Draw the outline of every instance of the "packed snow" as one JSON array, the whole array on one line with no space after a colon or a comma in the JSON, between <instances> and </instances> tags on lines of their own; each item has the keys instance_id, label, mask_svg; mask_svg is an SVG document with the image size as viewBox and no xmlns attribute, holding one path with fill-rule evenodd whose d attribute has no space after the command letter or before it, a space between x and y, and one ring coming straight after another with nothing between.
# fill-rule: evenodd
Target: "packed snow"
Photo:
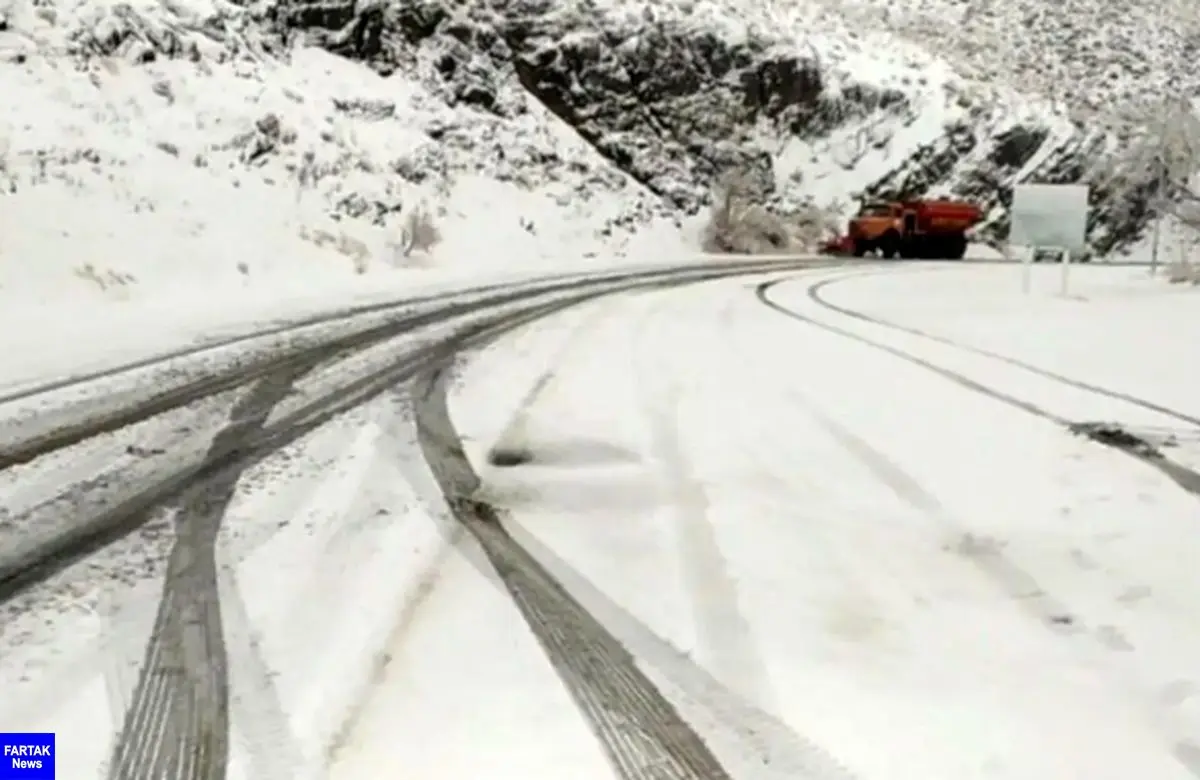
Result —
<instances>
[{"instance_id":1,"label":"packed snow","mask_svg":"<svg viewBox=\"0 0 1200 780\"><path fill-rule=\"evenodd\" d=\"M737 780L1198 778L1200 770L1200 594L1194 494L1151 463L1067 430L1063 422L1116 425L1192 475L1200 469L1194 338L1200 315L1194 271L1195 228L1168 217L1157 245L1164 269L1004 264L853 269L711 283L611 297L518 330L461 362L451 387L451 414L484 484L479 496L501 509L512 532L619 641ZM997 244L1015 181L1094 181L1093 246L1146 260L1155 203L1144 145L1165 102L1189 91L1198 17L1182 3L1126 8L1085 0L1058 4L676 1L359 4L354 2L0 2L0 393L359 305L570 270L704 260L711 194L730 174L761 185L730 230L735 248L808 253L862 198L948 193L981 201ZM230 669L230 780L337 780L406 774L441 778L616 777L601 743L476 543L452 522L414 437L410 399L400 387L327 422L243 474L218 538L220 604ZM56 731L60 775L102 778L135 692L160 600L173 514L160 510L138 534L55 577L37 598L4 606L0 731ZM110 476L198 464L241 391L231 391L0 475L0 525L19 515L63 523L62 501L98 506L129 486ZM388 343L291 388L286 411L442 331L435 327ZM244 344L105 384L113 402L236 361ZM49 422L45 408L11 407L6 423ZM505 470L488 462L495 450L517 451L531 462ZM648 70L664 95L642 94Z\"/></svg>"},{"instance_id":2,"label":"packed snow","mask_svg":"<svg viewBox=\"0 0 1200 780\"><path fill-rule=\"evenodd\" d=\"M452 384L451 413L486 484L480 495L507 511L514 532L631 651L737 778L793 778L795 766L827 766L822 777L1180 778L1194 776L1200 720L1200 634L1191 627L1200 599L1191 571L1195 498L1144 464L876 349L769 309L756 297L757 278L615 297L527 327L467 360ZM223 609L233 671L231 777L355 777L397 765L450 778L570 771L574 777L611 777L603 754L517 611L471 541L452 531L415 444L403 396L392 393L320 429L244 476L221 535ZM909 266L776 276L770 299L792 312L871 339L1064 415L1101 418L1176 441L1170 452L1195 453L1196 433L971 351L839 313L808 296L812 284L830 305L938 335L1200 417L1182 357L1197 324L1194 288L1165 286L1141 268L1073 267L1067 297L1060 294L1061 267L1037 268L1027 293L1018 266ZM43 625L24 624L20 648L6 654L0 728L56 730L63 770L84 778L101 771L138 668L158 589L153 571ZM533 462L510 470L488 465L493 447L524 448Z\"/></svg>"},{"instance_id":3,"label":"packed snow","mask_svg":"<svg viewBox=\"0 0 1200 780\"><path fill-rule=\"evenodd\" d=\"M502 389L515 361L509 348L486 354L465 375L455 412L487 477L486 496L511 510L513 522L741 697L780 717L861 777L1185 777L1197 770L1195 734L1200 733L1199 634L1189 627L1200 602L1191 568L1195 498L1117 453L836 335L790 322L762 306L740 284L722 282L686 293L652 294L607 305L564 352L562 328L529 337L526 376L550 376L534 399ZM1017 268L864 274L831 285L829 299L871 314L952 334L964 341L1198 415L1191 362L1179 359L1196 322L1195 292L1165 293L1141 271L1077 268L1073 298L1057 296L1058 269L1044 269L1032 294L1022 293ZM1050 382L1016 385L1012 368L992 359L987 381L1048 404ZM486 467L486 449L495 441L529 449L534 463L512 471ZM1120 404L1081 409L1077 391L1060 390L1063 411L1137 424ZM904 350L983 378L984 360L966 365L910 336ZM781 304L814 314L802 276L775 289ZM515 423L486 417L498 404L516 407ZM1195 430L1175 424L1182 446L1195 445ZM859 328L819 308L815 316ZM1114 338L1085 339L1089 326Z\"/></svg>"}]
</instances>

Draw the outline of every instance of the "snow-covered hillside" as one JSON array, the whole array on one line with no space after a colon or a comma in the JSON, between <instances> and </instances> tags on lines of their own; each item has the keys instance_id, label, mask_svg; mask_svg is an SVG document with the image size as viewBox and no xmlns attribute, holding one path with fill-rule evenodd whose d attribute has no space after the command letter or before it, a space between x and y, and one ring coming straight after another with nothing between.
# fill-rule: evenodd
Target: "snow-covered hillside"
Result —
<instances>
[{"instance_id":1,"label":"snow-covered hillside","mask_svg":"<svg viewBox=\"0 0 1200 780\"><path fill-rule=\"evenodd\" d=\"M1110 169L1113 135L1069 116L1078 104L1128 97L1122 84L1169 86L1166 74L1184 42L1180 30L1156 16L1112 41L1113 56L1099 56L1112 25L1075 7L1041 15L1047 73L1079 87L1071 104L1054 108L1042 97L1021 97L1010 86L1046 92L1027 78L1014 13L985 8L941 8L773 2L574 2L416 0L398 5L327 0L289 2L8 0L0 9L0 63L7 111L0 115L0 292L29 304L76 289L101 298L190 293L198 285L238 288L268 279L272 289L405 268L567 263L693 249L713 182L731 168L758 174L762 199L786 218L808 201L839 208L861 192L902 195L952 190L987 202L998 230L1012 180L1071 181ZM1102 252L1131 239L1143 223L1150 172L1097 186L1093 244ZM419 209L428 209L444 238L430 253L404 253L403 224ZM1074 19L1101 43L1048 43L1064 29L1049 18ZM980 49L990 39L1009 47L993 55ZM944 41L930 15L955 31Z\"/></svg>"},{"instance_id":2,"label":"snow-covered hillside","mask_svg":"<svg viewBox=\"0 0 1200 780\"><path fill-rule=\"evenodd\" d=\"M8 10L2 38L5 105L0 131L4 208L0 213L0 288L30 300L61 293L64 283L121 298L147 290L188 295L197 285L238 287L266 278L274 288L398 267L420 268L432 262L426 252L403 256L405 213L428 208L442 236L437 253L480 269L541 261L567 262L563 249L582 255L605 244L618 253L629 233L620 231L653 201L532 100L513 90L521 109L501 119L464 104L452 106L409 74L381 77L359 63L293 39L285 49L282 27L259 10L223 4L86 4L52 7L21 3Z\"/></svg>"}]
</instances>

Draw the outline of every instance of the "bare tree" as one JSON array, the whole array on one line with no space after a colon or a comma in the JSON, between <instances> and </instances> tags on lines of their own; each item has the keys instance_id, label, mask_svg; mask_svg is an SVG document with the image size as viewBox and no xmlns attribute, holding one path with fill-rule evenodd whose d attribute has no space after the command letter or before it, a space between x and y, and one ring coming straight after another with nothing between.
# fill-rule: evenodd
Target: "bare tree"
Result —
<instances>
[{"instance_id":1,"label":"bare tree","mask_svg":"<svg viewBox=\"0 0 1200 780\"><path fill-rule=\"evenodd\" d=\"M1142 200L1154 215L1151 266L1152 273L1157 272L1162 215L1171 215L1184 224L1200 227L1200 191L1196 187L1195 179L1200 172L1200 120L1191 101L1177 97L1166 100L1153 100L1125 107L1103 117L1093 117L1094 125L1115 138L1121 151L1113 155L1092 180L1135 209Z\"/></svg>"},{"instance_id":2,"label":"bare tree","mask_svg":"<svg viewBox=\"0 0 1200 780\"><path fill-rule=\"evenodd\" d=\"M1194 218L1196 205L1200 199L1193 187L1195 177L1200 168L1200 121L1197 117L1193 103L1189 99L1175 98L1166 101L1152 118L1142 151L1149 168L1157 178L1152 205L1157 217L1154 224L1151 265L1152 273L1157 271L1162 214L1172 214L1184 222L1184 215Z\"/></svg>"}]
</instances>

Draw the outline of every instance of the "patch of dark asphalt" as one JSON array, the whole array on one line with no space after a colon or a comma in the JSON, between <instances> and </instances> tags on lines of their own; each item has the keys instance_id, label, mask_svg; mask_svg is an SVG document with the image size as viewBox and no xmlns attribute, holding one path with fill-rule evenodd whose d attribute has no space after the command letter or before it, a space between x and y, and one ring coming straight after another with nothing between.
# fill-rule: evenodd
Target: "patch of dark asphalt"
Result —
<instances>
[{"instance_id":1,"label":"patch of dark asphalt","mask_svg":"<svg viewBox=\"0 0 1200 780\"><path fill-rule=\"evenodd\" d=\"M756 285L756 297L767 307L793 320L834 334L879 351L928 371L958 386L1059 426L1072 432L1080 424L1048 411L1028 401L995 389L985 384L894 347L832 324L823 322L794 311L774 301L769 294L771 288L790 280L776 279ZM1124 446L1115 439L1102 436L1098 438L1089 436L1092 440L1109 447L1157 470L1188 493L1200 497L1200 474L1167 458L1153 446L1148 453L1144 448Z\"/></svg>"}]
</instances>

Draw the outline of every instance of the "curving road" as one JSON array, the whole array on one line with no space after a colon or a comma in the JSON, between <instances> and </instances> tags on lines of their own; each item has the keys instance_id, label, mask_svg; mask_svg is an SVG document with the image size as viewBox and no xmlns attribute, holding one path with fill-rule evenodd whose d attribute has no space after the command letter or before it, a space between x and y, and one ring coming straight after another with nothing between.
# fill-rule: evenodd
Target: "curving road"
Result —
<instances>
[{"instance_id":1,"label":"curving road","mask_svg":"<svg viewBox=\"0 0 1200 780\"><path fill-rule=\"evenodd\" d=\"M848 780L882 771L855 744L875 739L881 758L923 738L918 724L873 731L868 710L895 707L886 697L866 706L840 680L876 679L878 661L848 671L829 661L829 633L885 657L901 628L883 628L885 608L954 614L929 577L958 572L966 600L979 600L980 631L1034 631L1027 654L1068 676L1064 653L1118 688L1154 734L1127 740L1131 755L1163 755L1143 763L1110 762L1113 779L1133 766L1165 778L1200 777L1200 748L1162 696L1196 684L1185 665L1162 654L1160 612L1116 619L1040 557L993 542L984 507L939 473L969 480L971 458L930 454L900 439L906 420L880 408L878 376L902 377L966 419L1002 406L1006 437L1050 443L1063 427L1163 475L1190 497L1200 494L1200 476L1150 443L1074 417L1072 403L1086 395L1179 425L1200 427L1193 415L838 303L828 291L878 269L834 270L842 261L791 258L579 275L456 292L344 312L0 397L4 444L0 449L0 596L4 609L0 728L25 731L35 710L60 734L60 771L119 780L357 777L380 756L363 745L423 737L379 727L380 691L395 687L403 647L420 627L420 607L440 590L463 588L464 565L496 586L519 617L598 750L595 774L579 763L577 776L646 780L770 779ZM460 356L562 311L606 296L696 284L662 311L615 308L614 329L626 329L664 493L672 514L669 548L650 577L689 619L694 633L671 635L620 585L597 581L596 553L561 554L548 524L480 477L475 430L461 431L451 403ZM339 636L317 636L295 679L354 678L336 695L297 699L292 680L264 660L277 630L348 610L332 580L357 581L344 571L324 573L332 560L363 569L359 584L395 578L393 591L352 606L364 616L354 629L379 655L352 671L335 659ZM281 493L296 446L340 425L384 455L340 475L342 454L307 467L330 472L303 505L247 502L238 492L257 480ZM266 626L261 598L274 578L259 550L290 544L308 582L285 615ZM398 547L420 547L399 516L416 504L435 517L440 553L401 568ZM780 583L797 570L831 574L831 616L812 617L806 595ZM1070 554L1134 594L1124 562L1097 546ZM734 470L753 480L731 523L714 484ZM68 718L81 693L102 699L112 721L108 732ZM1037 760L997 754L983 762L995 776L1024 776ZM848 421L861 396L872 398L883 434L866 434ZM479 713L497 711L504 680L477 690ZM523 655L474 633L482 668L491 654ZM537 394L564 381L554 366L531 382ZM715 436L729 457L697 456L697 444ZM411 422L421 462L411 461L400 430ZM929 654L962 652L945 638L926 637ZM871 524L871 511L907 521L889 532ZM999 478L1032 474L1017 455ZM1131 650L1144 644L1158 664L1151 672ZM1051 386L1073 394L1065 405L1047 404ZM592 501L600 509L624 491L614 487ZM877 566L894 592L873 592ZM798 383L778 366L808 368ZM613 396L613 418L634 412ZM1200 638L1186 632L1182 647L1200 650ZM1152 524L1144 533L1161 540L1169 529ZM947 686L968 684L941 668ZM841 728L850 711L863 729ZM977 706L998 706L999 689ZM933 763L914 773L940 777ZM799 449L811 460L785 462ZM531 726L519 740L538 742Z\"/></svg>"},{"instance_id":2,"label":"curving road","mask_svg":"<svg viewBox=\"0 0 1200 780\"><path fill-rule=\"evenodd\" d=\"M459 351L527 322L589 299L627 290L823 264L828 260L794 259L782 262L726 261L679 267L573 275L466 290L340 312L97 372L9 392L0 401L5 436L0 451L0 488L6 499L0 514L0 600L6 617L0 638L16 650L9 658L36 664L40 650L27 639L31 627L70 607L87 609L95 593L162 577L157 613L144 644L136 680L126 681L106 775L114 780L227 778L230 752L230 677L216 543L237 485L257 464L338 417L443 364ZM21 717L22 695L11 697L4 722ZM9 663L8 681L28 680L25 670ZM86 645L75 650L77 657L108 650Z\"/></svg>"},{"instance_id":3,"label":"curving road","mask_svg":"<svg viewBox=\"0 0 1200 780\"><path fill-rule=\"evenodd\" d=\"M747 634L762 633L774 616L800 615L779 604L754 619L732 614L748 599L736 583L754 575L728 561L728 549L741 547L752 518L743 516L752 499L739 501L739 517L708 531L713 508L702 480L691 473L672 437L705 438L697 431L655 433L666 479L678 489L667 494L679 516L677 557L682 568L698 565L705 570L693 577L683 573L684 588L692 593L696 635L692 653L680 653L670 639L603 594L619 586L612 580L600 585L578 568L595 571L596 563L567 563L539 539L560 523L547 517L540 532L523 529L538 513L523 504L512 505L502 489L495 500L474 469L448 411L443 373L434 369L423 378L416 408L418 431L425 456L456 519L483 551L599 744L615 776L625 780L698 780L716 777L764 777L844 778L852 776L836 757L871 749L872 731L848 740L818 725L801 735L794 724L812 722L811 712L781 720L775 714L780 682L803 657L818 667L829 662L802 645L793 645L794 656L770 659ZM774 458L761 450L772 444L772 453L805 448L800 437L826 437L870 472L882 487L925 524L974 571L972 577L1003 603L1016 606L1025 617L1011 627L1043 638L1030 639L1051 659L1066 647L1086 672L1116 687L1127 706L1154 725L1145 756L1129 747L1132 764L1119 768L1089 759L1070 759L1115 778L1133 766L1154 766L1171 777L1200 776L1200 746L1176 703L1164 704L1165 691L1197 690L1184 647L1194 647L1197 637L1167 639L1171 608L1160 602L1156 616L1126 617L1105 624L1111 610L1089 603L1092 596L1077 574L1067 578L1018 546L1011 551L936 497L941 491L912 473L885 452L895 443L862 438L841 414L831 413L828 400L815 403L809 393L830 396L828 380L813 382L805 389L787 387L784 395L810 419L775 441L761 441L732 457L749 474L754 457ZM1135 461L1118 485L1136 478L1138 467L1150 467L1174 483L1184 495L1200 495L1200 476L1143 439L1107 435L1111 429L1072 417L1080 396L1095 397L1117 411L1126 407L1135 419L1161 419L1165 424L1200 428L1200 422L1190 413L1051 371L1018 359L832 303L824 294L833 286L880 273L878 269L827 275L809 283L789 275L751 284L754 299L783 321L805 326L813 334L788 342L789 360L802 361L829 354L837 339L857 346L819 364L822 374L838 374L860 359L871 363L881 377L888 362L904 364L926 375L930 392L973 409L993 404L1027 418L1010 436L1028 436L1030 455L1044 446L1033 442L1072 432ZM651 375L695 376L699 366L721 364L721 371L739 373L735 365L773 341L765 333L779 333L778 323L744 324L754 316L733 305L724 311L709 308L702 318L722 324L692 339L705 344L702 359L654 365ZM732 382L724 376L718 382L720 399L740 398L742 404L782 410L790 404L764 400L762 384ZM736 747L713 751L723 729L702 728L675 703L706 701ZM1045 758L1021 759L1001 753L984 761L997 776L1020 776ZM783 494L809 492L808 502L822 506L829 485L803 490L814 478L798 466L788 474L794 484L783 488ZM730 361L714 353L714 343L739 330L757 334ZM751 417L721 402L725 417L712 416L711 426L749 433ZM1111 556L1087 541L1068 556L1084 570L1102 566L1089 556ZM962 369L949 353L966 353L986 359L988 371ZM679 398L668 393L667 407L650 411L655 425L678 413ZM909 566L865 555L866 566L880 566L879 574L858 573L887 582L888 566ZM1029 464L993 474L993 479L1013 481L1018 490ZM997 371L1047 385L1020 392L1006 388L1019 383ZM853 624L835 629L856 635L881 630L857 623L867 618L856 616ZM808 306L777 295L780 289L800 286ZM538 388L562 381L553 368L536 379ZM1087 745L1087 738L1059 746L1065 756ZM1143 532L1161 540L1176 533L1156 526ZM785 387L778 368L771 369L776 379L762 383L771 388ZM729 307L728 284L712 297ZM829 473L823 479L858 484L854 478ZM882 335L890 331L912 337L903 344ZM948 353L935 355L920 346L930 341ZM993 448L1003 446L992 431L981 423ZM884 748L882 739L875 752L897 755L898 745ZM1041 399L1066 392L1056 408ZM1127 581L1119 587L1139 595L1144 589ZM657 574L645 581L662 581L669 591L671 577ZM842 586L852 593L866 584L849 580ZM915 581L896 580L893 585L902 593ZM782 546L788 533L779 527L773 539ZM791 690L789 698L804 704L803 690ZM696 323L675 306L671 317ZM589 535L583 518L571 533ZM780 462L767 463L767 473L778 473ZM986 454L973 459L985 467L992 459ZM929 439L946 440L945 433L927 432ZM857 751L845 751L846 743L862 742ZM1039 680L1036 664L1024 676ZM637 330L636 341L646 341L648 331ZM834 469L837 458L826 458L825 468ZM843 549L834 557L861 555ZM579 562L597 556L577 552ZM807 566L829 565L817 557ZM1159 669L1155 659L1173 658ZM857 758L857 769L872 762ZM918 419L930 422L936 417L920 414ZM684 340L671 349L687 350ZM553 441L553 428L541 434ZM813 625L812 641L822 631ZM785 423L771 414L775 427ZM828 713L824 703L811 706ZM967 402L962 392L979 399ZM753 569L765 565L756 557ZM775 683L752 682L765 677ZM929 564L932 571L946 564ZM722 588L734 591L727 599Z\"/></svg>"}]
</instances>

